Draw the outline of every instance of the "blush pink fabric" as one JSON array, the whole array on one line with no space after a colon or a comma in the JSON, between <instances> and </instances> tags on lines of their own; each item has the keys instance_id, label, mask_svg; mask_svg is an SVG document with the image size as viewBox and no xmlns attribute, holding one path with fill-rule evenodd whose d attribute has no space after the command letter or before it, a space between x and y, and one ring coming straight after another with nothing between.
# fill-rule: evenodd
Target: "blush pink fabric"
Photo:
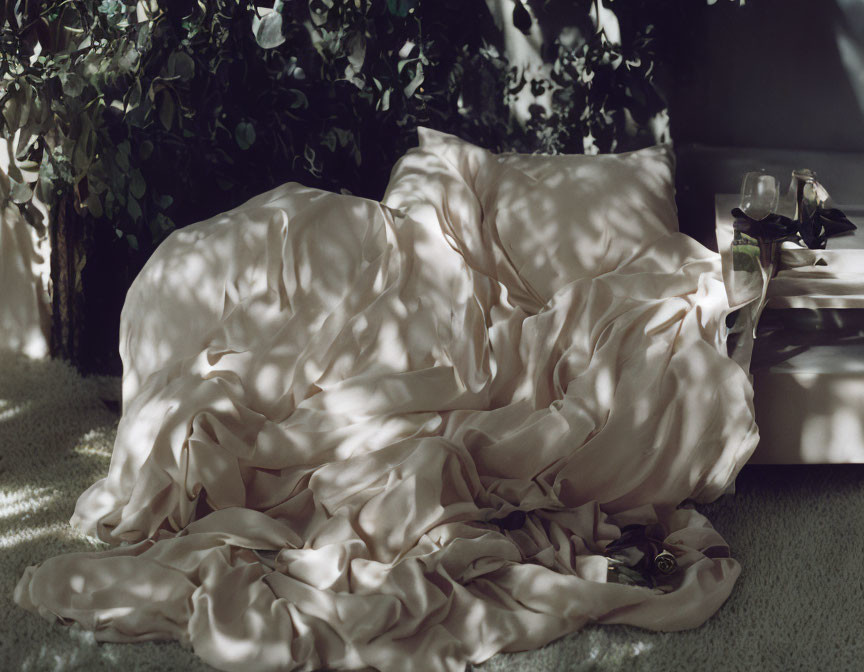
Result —
<instances>
[{"instance_id":1,"label":"blush pink fabric","mask_svg":"<svg viewBox=\"0 0 864 672\"><path fill-rule=\"evenodd\" d=\"M124 407L108 476L81 495L71 523L117 546L112 551L64 555L27 569L15 591L15 602L51 620L79 623L105 641L180 640L218 670L256 671L371 668L388 671L454 672L497 652L535 648L591 622L626 623L662 631L689 628L703 623L726 599L740 571L723 541L700 513L675 507L688 498L709 502L727 489L756 444L752 391L745 372L726 356L720 327L728 310L718 255L671 231L598 275L565 280L539 294L503 253L474 184L419 148L397 166L384 204L287 184L209 221L176 232L157 250L129 291L123 314ZM682 567L663 590L608 583L604 549L629 523L660 523ZM507 531L490 522L518 509L528 514L522 528ZM498 158L480 153L476 175L494 174Z\"/></svg>"}]
</instances>

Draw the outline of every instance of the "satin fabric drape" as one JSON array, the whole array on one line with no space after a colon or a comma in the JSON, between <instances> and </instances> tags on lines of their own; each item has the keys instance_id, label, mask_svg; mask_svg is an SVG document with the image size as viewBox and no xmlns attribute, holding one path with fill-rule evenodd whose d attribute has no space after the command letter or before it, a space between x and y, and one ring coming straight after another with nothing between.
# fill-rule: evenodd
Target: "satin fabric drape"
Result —
<instances>
[{"instance_id":1,"label":"satin fabric drape","mask_svg":"<svg viewBox=\"0 0 864 672\"><path fill-rule=\"evenodd\" d=\"M721 538L695 509L675 509L686 498L709 501L727 489L757 443L750 384L744 371L726 355L721 326L728 310L718 256L681 234L668 233L612 271L562 284L551 296L534 298L513 266L503 278L495 266L478 265L484 220L470 188L458 193L430 179L419 202L383 204L286 184L214 219L176 232L156 251L129 292L123 314L124 407L109 474L80 496L72 524L118 546L110 551L60 556L28 569L14 592L17 603L51 620L76 621L105 641L180 640L219 670L352 669L455 671L500 652L537 647L591 622L624 623L665 631L698 626L724 602L741 570ZM657 589L609 583L604 547L632 523L658 524L682 568ZM518 509L526 513L524 526L509 530L493 522Z\"/></svg>"}]
</instances>

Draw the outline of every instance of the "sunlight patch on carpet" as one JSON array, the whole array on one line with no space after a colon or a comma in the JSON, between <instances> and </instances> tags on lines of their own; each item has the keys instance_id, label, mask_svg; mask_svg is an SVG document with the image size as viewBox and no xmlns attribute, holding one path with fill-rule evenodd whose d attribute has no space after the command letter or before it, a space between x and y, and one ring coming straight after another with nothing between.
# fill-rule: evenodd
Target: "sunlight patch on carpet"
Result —
<instances>
[{"instance_id":1,"label":"sunlight patch on carpet","mask_svg":"<svg viewBox=\"0 0 864 672\"><path fill-rule=\"evenodd\" d=\"M67 523L56 523L37 527L24 527L17 529L5 534L0 534L0 549L9 549L23 543L27 543L48 538L55 538L67 535L69 527Z\"/></svg>"},{"instance_id":2,"label":"sunlight patch on carpet","mask_svg":"<svg viewBox=\"0 0 864 672\"><path fill-rule=\"evenodd\" d=\"M16 416L23 414L32 404L32 402L28 401L24 403L17 403L4 399L0 399L0 422L4 422L10 420Z\"/></svg>"},{"instance_id":3,"label":"sunlight patch on carpet","mask_svg":"<svg viewBox=\"0 0 864 672\"><path fill-rule=\"evenodd\" d=\"M15 490L3 489L0 493L0 518L24 517L46 506L57 497L48 487L36 488L29 487Z\"/></svg>"}]
</instances>

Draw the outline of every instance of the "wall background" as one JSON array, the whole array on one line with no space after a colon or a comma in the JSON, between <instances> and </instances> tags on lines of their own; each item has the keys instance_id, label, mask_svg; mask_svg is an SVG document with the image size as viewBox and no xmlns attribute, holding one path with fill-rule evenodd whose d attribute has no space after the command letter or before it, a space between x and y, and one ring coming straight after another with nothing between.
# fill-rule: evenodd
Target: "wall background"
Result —
<instances>
[{"instance_id":1,"label":"wall background","mask_svg":"<svg viewBox=\"0 0 864 672\"><path fill-rule=\"evenodd\" d=\"M677 0L672 14L662 17L658 44L667 69L663 86L668 96L672 134L678 156L678 197L682 229L706 244L713 244L713 193L738 191L743 172L763 168L779 177L784 190L793 168L812 168L839 204L864 203L864 0L748 0L745 6L723 0L710 7L704 2Z\"/></svg>"},{"instance_id":2,"label":"wall background","mask_svg":"<svg viewBox=\"0 0 864 672\"><path fill-rule=\"evenodd\" d=\"M678 2L678 20L662 32L663 50L668 53L674 79L669 100L674 135L679 142L724 146L831 150L864 152L864 79L861 35L864 1L846 0L844 8L835 0L750 0L743 8L724 0L713 6L698 2Z\"/></svg>"}]
</instances>

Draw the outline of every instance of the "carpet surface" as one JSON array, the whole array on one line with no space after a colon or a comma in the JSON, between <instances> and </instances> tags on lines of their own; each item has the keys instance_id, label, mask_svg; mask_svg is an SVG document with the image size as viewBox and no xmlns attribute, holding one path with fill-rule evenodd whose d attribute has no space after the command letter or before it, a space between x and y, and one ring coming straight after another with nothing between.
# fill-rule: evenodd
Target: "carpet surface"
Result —
<instances>
[{"instance_id":1,"label":"carpet surface","mask_svg":"<svg viewBox=\"0 0 864 672\"><path fill-rule=\"evenodd\" d=\"M654 670L661 671L692 670L860 670L864 659L861 625L864 620L864 465L745 467L738 480L737 493L700 508L726 540L743 566L743 573L726 605L700 629L676 633L657 633L621 626L590 627L535 651L498 656L475 669L486 672ZM119 379L82 378L60 361L34 361L18 355L0 353L0 644L0 670L120 670L211 670L192 653L175 643L97 644L89 632L46 622L12 604L11 593L24 568L58 554L106 547L71 530L67 523L79 493L107 472L119 411Z\"/></svg>"}]
</instances>

